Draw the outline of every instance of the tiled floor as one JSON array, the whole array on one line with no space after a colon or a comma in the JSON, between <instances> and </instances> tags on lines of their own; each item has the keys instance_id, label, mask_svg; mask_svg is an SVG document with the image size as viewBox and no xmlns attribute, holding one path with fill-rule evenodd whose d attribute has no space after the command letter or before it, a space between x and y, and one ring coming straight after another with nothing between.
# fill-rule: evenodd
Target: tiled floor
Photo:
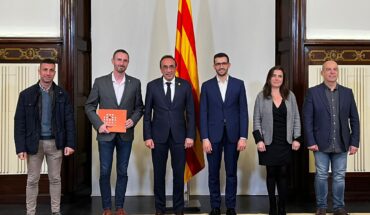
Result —
<instances>
[{"instance_id":1,"label":"tiled floor","mask_svg":"<svg viewBox=\"0 0 370 215\"><path fill-rule=\"evenodd\" d=\"M99 215L102 213L101 208L101 200L99 196L90 198L70 200L69 202L63 202L62 207L62 211L64 215ZM237 207L236 209L239 214L264 214L268 213L268 196L237 196ZM125 208L129 214L138 214L142 215L147 214L154 214L155 209L154 206L154 198L150 196L142 196L138 197L126 197ZM313 214L315 210L314 202L312 202L296 199L288 202L287 211L290 214L298 213ZM20 215L25 214L25 204L0 204L0 215ZM186 211L186 214L207 214L210 209L208 196L194 196L191 200L198 200L200 204L200 208L192 208ZM351 215L355 215L355 213L365 213L370 215L370 201L360 202L347 202L346 206ZM50 215L50 208L48 204L44 203L38 205L38 215ZM224 207L221 212L225 212Z\"/></svg>"}]
</instances>

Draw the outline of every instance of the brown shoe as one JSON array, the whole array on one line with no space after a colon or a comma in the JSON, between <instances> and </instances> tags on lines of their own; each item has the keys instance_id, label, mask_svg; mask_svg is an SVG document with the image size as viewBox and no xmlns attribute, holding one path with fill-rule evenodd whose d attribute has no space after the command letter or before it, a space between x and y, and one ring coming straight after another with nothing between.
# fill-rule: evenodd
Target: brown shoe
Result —
<instances>
[{"instance_id":1,"label":"brown shoe","mask_svg":"<svg viewBox=\"0 0 370 215\"><path fill-rule=\"evenodd\" d=\"M348 215L349 213L348 214L344 208L340 208L336 210L333 212L333 215Z\"/></svg>"},{"instance_id":2,"label":"brown shoe","mask_svg":"<svg viewBox=\"0 0 370 215\"><path fill-rule=\"evenodd\" d=\"M316 213L316 215L326 215L326 209L324 208L317 208Z\"/></svg>"},{"instance_id":3,"label":"brown shoe","mask_svg":"<svg viewBox=\"0 0 370 215\"><path fill-rule=\"evenodd\" d=\"M111 210L109 209L105 209L102 215L113 215Z\"/></svg>"},{"instance_id":4,"label":"brown shoe","mask_svg":"<svg viewBox=\"0 0 370 215\"><path fill-rule=\"evenodd\" d=\"M118 208L115 213L115 215L127 215L127 214L123 208Z\"/></svg>"}]
</instances>

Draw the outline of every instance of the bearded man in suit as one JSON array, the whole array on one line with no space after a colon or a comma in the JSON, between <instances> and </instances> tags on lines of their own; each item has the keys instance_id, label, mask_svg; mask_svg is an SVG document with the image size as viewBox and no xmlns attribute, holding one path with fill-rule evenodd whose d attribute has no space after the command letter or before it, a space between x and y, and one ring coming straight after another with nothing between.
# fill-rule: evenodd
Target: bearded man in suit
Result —
<instances>
[{"instance_id":1,"label":"bearded man in suit","mask_svg":"<svg viewBox=\"0 0 370 215\"><path fill-rule=\"evenodd\" d=\"M114 67L114 71L107 75L97 78L94 83L93 87L87 100L85 106L85 111L94 128L97 130L97 138L99 146L100 172L99 182L102 199L102 205L104 210L103 215L111 215L111 190L110 179L114 149L116 148L116 152L117 160L116 164L117 170L117 178L115 192L115 201L116 215L122 215L126 214L123 208L128 178L127 172L134 134L134 128L141 117L143 113L143 105L141 91L141 81L125 73L129 63L129 55L124 49L118 49L113 53L112 63ZM100 119L96 112L98 104L100 109L116 109L127 110L126 133L109 132L107 125Z\"/></svg>"}]
</instances>

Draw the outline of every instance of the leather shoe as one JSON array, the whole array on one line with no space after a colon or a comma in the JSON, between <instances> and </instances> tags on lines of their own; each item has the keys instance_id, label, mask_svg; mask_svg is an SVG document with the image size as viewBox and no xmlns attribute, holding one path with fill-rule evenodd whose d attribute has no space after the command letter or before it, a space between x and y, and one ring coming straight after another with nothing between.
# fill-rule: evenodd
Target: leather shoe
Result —
<instances>
[{"instance_id":1,"label":"leather shoe","mask_svg":"<svg viewBox=\"0 0 370 215\"><path fill-rule=\"evenodd\" d=\"M105 209L102 215L112 215L112 211L109 209Z\"/></svg>"},{"instance_id":2,"label":"leather shoe","mask_svg":"<svg viewBox=\"0 0 370 215\"><path fill-rule=\"evenodd\" d=\"M228 208L226 212L226 215L236 215L235 209L233 208Z\"/></svg>"},{"instance_id":3,"label":"leather shoe","mask_svg":"<svg viewBox=\"0 0 370 215\"><path fill-rule=\"evenodd\" d=\"M324 208L317 208L316 213L314 214L319 215L326 215L326 209Z\"/></svg>"},{"instance_id":4,"label":"leather shoe","mask_svg":"<svg viewBox=\"0 0 370 215\"><path fill-rule=\"evenodd\" d=\"M155 215L164 215L166 213L160 212L156 212Z\"/></svg>"},{"instance_id":5,"label":"leather shoe","mask_svg":"<svg viewBox=\"0 0 370 215\"><path fill-rule=\"evenodd\" d=\"M336 210L333 212L333 215L348 215L349 213L348 214L344 208L340 208Z\"/></svg>"},{"instance_id":6,"label":"leather shoe","mask_svg":"<svg viewBox=\"0 0 370 215\"><path fill-rule=\"evenodd\" d=\"M212 208L211 213L210 211L209 215L220 215L221 213L219 208Z\"/></svg>"},{"instance_id":7,"label":"leather shoe","mask_svg":"<svg viewBox=\"0 0 370 215\"><path fill-rule=\"evenodd\" d=\"M118 208L115 213L115 215L126 215L127 214L123 208Z\"/></svg>"}]
</instances>

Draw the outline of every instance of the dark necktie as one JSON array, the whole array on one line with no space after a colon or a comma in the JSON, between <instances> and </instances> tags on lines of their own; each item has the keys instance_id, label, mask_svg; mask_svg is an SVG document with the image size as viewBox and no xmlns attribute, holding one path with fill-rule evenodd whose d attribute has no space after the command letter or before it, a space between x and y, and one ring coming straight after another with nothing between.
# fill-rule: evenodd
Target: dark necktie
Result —
<instances>
[{"instance_id":1,"label":"dark necktie","mask_svg":"<svg viewBox=\"0 0 370 215\"><path fill-rule=\"evenodd\" d=\"M171 87L170 89L171 82L166 82L167 88L166 94L165 97L166 95L166 99L170 105L171 103Z\"/></svg>"}]
</instances>

